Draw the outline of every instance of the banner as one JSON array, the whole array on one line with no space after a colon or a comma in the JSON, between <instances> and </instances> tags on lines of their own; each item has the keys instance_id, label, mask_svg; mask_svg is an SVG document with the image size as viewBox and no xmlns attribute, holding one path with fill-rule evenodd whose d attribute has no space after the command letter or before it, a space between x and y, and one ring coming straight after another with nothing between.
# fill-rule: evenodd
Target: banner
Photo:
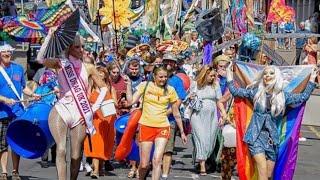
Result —
<instances>
[{"instance_id":1,"label":"banner","mask_svg":"<svg viewBox=\"0 0 320 180\"><path fill-rule=\"evenodd\" d=\"M291 7L285 5L285 0L272 0L270 8L269 13L267 17L267 22L278 22L276 23L285 22L290 22L295 20L295 10Z\"/></svg>"},{"instance_id":2,"label":"banner","mask_svg":"<svg viewBox=\"0 0 320 180\"><path fill-rule=\"evenodd\" d=\"M155 28L158 26L160 11L160 1L158 0L146 0L145 9L145 18L147 27L152 28L152 27Z\"/></svg>"},{"instance_id":3,"label":"banner","mask_svg":"<svg viewBox=\"0 0 320 180\"><path fill-rule=\"evenodd\" d=\"M91 22L94 22L96 19L99 7L99 0L87 0L87 4L88 10L91 20Z\"/></svg>"}]
</instances>

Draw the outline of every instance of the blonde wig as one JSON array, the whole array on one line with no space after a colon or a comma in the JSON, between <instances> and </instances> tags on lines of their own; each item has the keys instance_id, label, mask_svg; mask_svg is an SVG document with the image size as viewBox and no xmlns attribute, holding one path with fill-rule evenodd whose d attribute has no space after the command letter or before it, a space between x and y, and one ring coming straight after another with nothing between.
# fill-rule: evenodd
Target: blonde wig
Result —
<instances>
[{"instance_id":1,"label":"blonde wig","mask_svg":"<svg viewBox=\"0 0 320 180\"><path fill-rule=\"evenodd\" d=\"M271 111L272 116L277 117L275 116L282 115L283 115L285 111L285 106L284 85L284 81L283 79L279 68L275 66L266 66L263 70L262 72L248 87L249 88L257 87L258 88L257 92L254 97L253 101L255 108L258 103L264 112L267 108L267 92L271 92L271 96L270 101L271 107L269 107ZM266 86L263 81L263 77L264 73L267 68L271 68L274 70L275 74L275 78L273 82L271 82L271 84Z\"/></svg>"}]
</instances>

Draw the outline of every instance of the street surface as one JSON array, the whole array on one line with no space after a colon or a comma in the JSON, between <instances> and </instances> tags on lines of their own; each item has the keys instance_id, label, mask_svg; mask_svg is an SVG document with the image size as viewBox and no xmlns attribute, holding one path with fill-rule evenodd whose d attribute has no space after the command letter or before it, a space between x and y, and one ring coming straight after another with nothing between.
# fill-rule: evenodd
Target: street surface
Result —
<instances>
[{"instance_id":1,"label":"street surface","mask_svg":"<svg viewBox=\"0 0 320 180\"><path fill-rule=\"evenodd\" d=\"M320 165L320 151L320 127L312 126L303 126L302 131L303 136L309 139L305 142L299 142L299 151L298 162L295 173L294 180L315 180L320 179L320 173L319 169ZM188 179L199 179L203 180L220 179L219 174L217 173L212 173L205 177L201 176L201 177L196 173L192 164L192 146L190 140L188 145L184 147L181 143L179 138L177 138L176 147L178 154L174 156L175 164L173 165L173 169L168 179L175 179L179 180ZM21 178L24 180L52 180L57 179L56 170L54 166L47 168L41 168L40 164L40 159L32 160L28 160L24 159L21 160L20 173L23 177ZM129 169L125 167L120 167L119 163L113 162L116 169L107 176L101 177L99 179L111 180L118 179L127 179L127 174ZM91 179L90 177L86 177L84 172L80 172L78 180L84 180ZM9 169L9 173L12 166L10 162Z\"/></svg>"}]
</instances>

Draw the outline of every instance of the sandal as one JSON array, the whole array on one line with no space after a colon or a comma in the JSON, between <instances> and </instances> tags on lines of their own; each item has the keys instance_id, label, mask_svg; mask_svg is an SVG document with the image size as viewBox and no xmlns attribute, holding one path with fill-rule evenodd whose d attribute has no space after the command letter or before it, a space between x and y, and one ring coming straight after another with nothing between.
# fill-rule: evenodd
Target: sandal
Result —
<instances>
[{"instance_id":1,"label":"sandal","mask_svg":"<svg viewBox=\"0 0 320 180\"><path fill-rule=\"evenodd\" d=\"M206 171L200 171L199 175L202 176L207 176L207 175Z\"/></svg>"},{"instance_id":2,"label":"sandal","mask_svg":"<svg viewBox=\"0 0 320 180\"><path fill-rule=\"evenodd\" d=\"M12 180L21 180L21 177L20 177L18 172L15 170L13 171L12 172Z\"/></svg>"},{"instance_id":3,"label":"sandal","mask_svg":"<svg viewBox=\"0 0 320 180\"><path fill-rule=\"evenodd\" d=\"M138 180L140 176L139 175L139 170L137 168L136 173L136 177Z\"/></svg>"},{"instance_id":4,"label":"sandal","mask_svg":"<svg viewBox=\"0 0 320 180\"><path fill-rule=\"evenodd\" d=\"M130 178L135 178L136 176L136 171L132 169L130 169L130 170L127 177Z\"/></svg>"},{"instance_id":5,"label":"sandal","mask_svg":"<svg viewBox=\"0 0 320 180\"><path fill-rule=\"evenodd\" d=\"M90 175L91 179L98 179L99 178L98 174L97 174L93 172L92 171Z\"/></svg>"},{"instance_id":6,"label":"sandal","mask_svg":"<svg viewBox=\"0 0 320 180\"><path fill-rule=\"evenodd\" d=\"M8 178L8 174L6 173L1 173L0 178L0 180L7 180Z\"/></svg>"}]
</instances>

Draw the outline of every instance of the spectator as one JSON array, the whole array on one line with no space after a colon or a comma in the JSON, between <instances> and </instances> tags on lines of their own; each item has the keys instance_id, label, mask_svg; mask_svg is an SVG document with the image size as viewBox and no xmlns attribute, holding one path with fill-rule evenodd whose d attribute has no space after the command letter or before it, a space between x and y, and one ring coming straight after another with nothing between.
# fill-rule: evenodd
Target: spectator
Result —
<instances>
[{"instance_id":1,"label":"spectator","mask_svg":"<svg viewBox=\"0 0 320 180\"><path fill-rule=\"evenodd\" d=\"M127 100L131 98L132 98L132 91L130 79L127 76L123 75L120 74L120 69L117 64L116 62L109 62L107 66L108 73L110 74L110 81L113 88L115 89L116 93L117 101L118 105L117 109L118 113L116 114L121 115L122 115L129 112L129 110L127 107Z\"/></svg>"},{"instance_id":2,"label":"spectator","mask_svg":"<svg viewBox=\"0 0 320 180\"><path fill-rule=\"evenodd\" d=\"M221 94L224 94L226 90L227 86L226 77L226 70L227 66L231 59L229 56L223 55L219 55L214 59L214 63L213 66L217 71L217 76L219 79L219 83L221 91Z\"/></svg>"},{"instance_id":3,"label":"spectator","mask_svg":"<svg viewBox=\"0 0 320 180\"><path fill-rule=\"evenodd\" d=\"M39 86L35 89L35 93L41 95L45 95L45 96L41 98L41 102L48 104L52 106L56 101L57 100L57 96L56 95L59 91L57 79L56 75L53 70L43 67L38 70L33 78L33 81ZM41 167L44 168L48 168L49 166L49 162L48 160L49 148L41 158ZM55 165L56 151L56 145L55 145L50 148L51 154L51 163ZM53 90L56 94L49 94L47 94L52 92Z\"/></svg>"},{"instance_id":4,"label":"spectator","mask_svg":"<svg viewBox=\"0 0 320 180\"><path fill-rule=\"evenodd\" d=\"M125 67L125 74L127 74L131 81L132 85L132 90L134 94L136 90L136 88L142 81L143 80L140 67L140 61L137 57L137 59L133 58L133 59L128 60L127 65L127 67Z\"/></svg>"},{"instance_id":5,"label":"spectator","mask_svg":"<svg viewBox=\"0 0 320 180\"><path fill-rule=\"evenodd\" d=\"M17 8L15 4L14 0L6 0L8 1L4 2L3 7L4 16L17 16Z\"/></svg>"},{"instance_id":6,"label":"spectator","mask_svg":"<svg viewBox=\"0 0 320 180\"><path fill-rule=\"evenodd\" d=\"M311 26L312 28L311 21L311 15L305 22L305 29L310 32L311 32Z\"/></svg>"},{"instance_id":7,"label":"spectator","mask_svg":"<svg viewBox=\"0 0 320 180\"><path fill-rule=\"evenodd\" d=\"M7 161L6 161L8 154L8 145L6 139L6 134L9 123L14 119L19 116L24 112L24 108L21 102L23 93L27 95L35 98L40 100L40 96L34 93L26 86L26 82L24 78L24 71L22 66L15 63L11 61L12 53L14 48L7 44L0 47L0 66L1 70L0 83L1 84L0 89L0 131L1 137L0 152L1 162L2 170L1 177L6 180L7 176ZM12 180L20 180L19 171L19 166L20 156L13 151L12 152L12 159L13 163ZM5 78L6 75L9 78ZM13 86L9 86L10 83Z\"/></svg>"},{"instance_id":8,"label":"spectator","mask_svg":"<svg viewBox=\"0 0 320 180\"><path fill-rule=\"evenodd\" d=\"M176 56L168 53L169 54L165 54L163 58L163 62L164 66L168 72L168 85L172 86L176 92L179 98L176 103L179 109L181 102L185 99L187 95L185 89L184 89L182 80L177 76L175 74L177 73L178 67L177 61L178 61ZM162 177L164 179L168 178L172 161L172 157L175 143L176 131L177 127L175 119L172 113L172 111L171 107L170 107L167 112L168 118L170 125L170 135L166 146L164 151L162 167L163 170Z\"/></svg>"},{"instance_id":9,"label":"spectator","mask_svg":"<svg viewBox=\"0 0 320 180\"><path fill-rule=\"evenodd\" d=\"M297 38L296 41L296 65L301 64L302 61L300 61L302 53L303 46L304 46L307 41L307 38ZM304 22L300 22L299 27L299 31L298 29L297 33L309 33L311 32L305 29L305 24Z\"/></svg>"},{"instance_id":10,"label":"spectator","mask_svg":"<svg viewBox=\"0 0 320 180\"><path fill-rule=\"evenodd\" d=\"M316 37L310 37L307 42L307 43L304 47L304 51L305 51L307 55L305 59L303 60L303 64L317 64L317 42L318 42Z\"/></svg>"}]
</instances>

